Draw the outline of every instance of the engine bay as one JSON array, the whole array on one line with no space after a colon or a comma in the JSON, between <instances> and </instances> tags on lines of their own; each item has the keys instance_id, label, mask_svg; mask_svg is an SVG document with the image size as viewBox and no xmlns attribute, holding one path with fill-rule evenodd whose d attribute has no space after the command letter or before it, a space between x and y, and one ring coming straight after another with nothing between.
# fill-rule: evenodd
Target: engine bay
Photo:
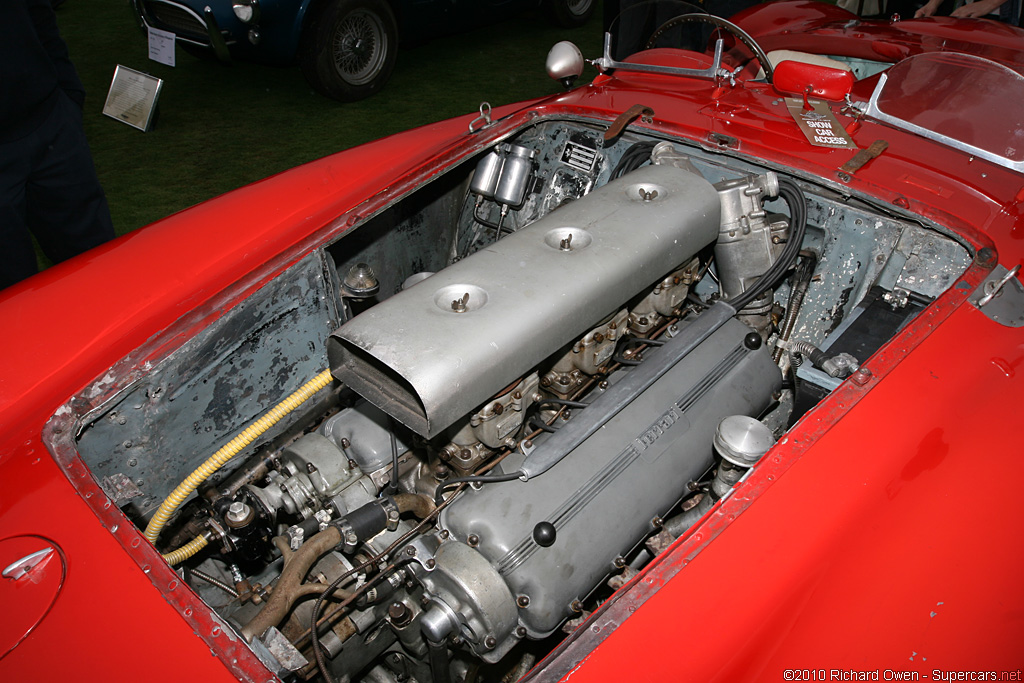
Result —
<instances>
[{"instance_id":1,"label":"engine bay","mask_svg":"<svg viewBox=\"0 0 1024 683\"><path fill-rule=\"evenodd\" d=\"M388 681L515 681L669 545L689 533L789 430L963 274L972 256L952 235L856 196L730 154L629 131L610 143L603 140L604 125L581 119L541 120L436 177L332 242L317 248L142 372L110 371L117 391L81 419L76 448L103 491L174 565L180 576L283 680Z\"/></svg>"}]
</instances>

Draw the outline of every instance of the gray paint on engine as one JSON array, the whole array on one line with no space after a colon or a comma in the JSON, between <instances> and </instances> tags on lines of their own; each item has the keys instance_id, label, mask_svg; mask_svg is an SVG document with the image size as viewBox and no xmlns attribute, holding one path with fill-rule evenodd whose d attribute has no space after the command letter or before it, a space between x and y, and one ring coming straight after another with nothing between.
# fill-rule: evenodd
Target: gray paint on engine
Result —
<instances>
[{"instance_id":1,"label":"gray paint on engine","mask_svg":"<svg viewBox=\"0 0 1024 683\"><path fill-rule=\"evenodd\" d=\"M712 464L712 442L719 420L732 414L758 415L772 402L772 393L781 387L781 375L765 346L752 351L742 344L750 328L732 319L681 361L652 386L548 472L531 480L488 484L477 490L468 490L445 510L440 521L455 540L466 542L470 534L479 538L477 550L495 566L513 595L530 597L528 606L519 610L519 620L532 638L545 637L572 615L569 604L589 594L611 571L614 558L628 551L652 531L651 520L666 513L684 494L687 482L700 477ZM547 548L533 542L533 528L541 521L553 522L557 530L556 542ZM473 596L460 596L461 605L473 604Z\"/></svg>"}]
</instances>

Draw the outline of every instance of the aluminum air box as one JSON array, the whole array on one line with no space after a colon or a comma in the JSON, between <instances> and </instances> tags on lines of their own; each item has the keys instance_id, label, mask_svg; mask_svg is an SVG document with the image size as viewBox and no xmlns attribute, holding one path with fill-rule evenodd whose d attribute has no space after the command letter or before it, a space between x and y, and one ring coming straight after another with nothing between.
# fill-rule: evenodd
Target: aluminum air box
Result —
<instances>
[{"instance_id":1,"label":"aluminum air box","mask_svg":"<svg viewBox=\"0 0 1024 683\"><path fill-rule=\"evenodd\" d=\"M646 166L600 188L364 312L341 327L328 339L328 354L333 375L419 435L433 437L530 370L715 240L719 230L720 200L712 185L696 173L669 166Z\"/></svg>"}]
</instances>

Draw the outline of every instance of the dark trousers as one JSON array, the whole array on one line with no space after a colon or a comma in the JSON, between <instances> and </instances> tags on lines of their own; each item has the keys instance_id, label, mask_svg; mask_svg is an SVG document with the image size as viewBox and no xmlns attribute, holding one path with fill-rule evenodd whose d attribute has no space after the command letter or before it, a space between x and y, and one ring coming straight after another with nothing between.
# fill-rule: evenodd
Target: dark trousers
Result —
<instances>
[{"instance_id":1,"label":"dark trousers","mask_svg":"<svg viewBox=\"0 0 1024 683\"><path fill-rule=\"evenodd\" d=\"M0 144L0 288L7 287L37 272L36 256L29 233L35 236L47 257L56 264L113 238L114 233L106 199L98 180L85 136L79 107L60 90L53 108L36 130L19 140Z\"/></svg>"}]
</instances>

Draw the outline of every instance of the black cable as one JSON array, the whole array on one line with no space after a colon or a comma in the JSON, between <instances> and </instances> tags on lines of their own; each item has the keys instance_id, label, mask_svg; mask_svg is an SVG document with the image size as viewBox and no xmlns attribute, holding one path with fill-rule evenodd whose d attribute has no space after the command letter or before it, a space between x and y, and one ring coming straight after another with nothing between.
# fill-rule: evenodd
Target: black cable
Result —
<instances>
[{"instance_id":1,"label":"black cable","mask_svg":"<svg viewBox=\"0 0 1024 683\"><path fill-rule=\"evenodd\" d=\"M398 488L397 484L399 465L399 458L396 435L395 434L395 425L393 419L388 418L389 428L390 442L392 453L392 469L390 479L386 488L387 494L392 496L398 492Z\"/></svg>"},{"instance_id":2,"label":"black cable","mask_svg":"<svg viewBox=\"0 0 1024 683\"><path fill-rule=\"evenodd\" d=\"M657 143L653 141L636 142L625 150L619 161L612 171L610 176L610 180L614 180L639 167L650 160L650 155L654 147Z\"/></svg>"},{"instance_id":3,"label":"black cable","mask_svg":"<svg viewBox=\"0 0 1024 683\"><path fill-rule=\"evenodd\" d=\"M528 426L534 430L538 430L549 433L555 433L557 430L546 423L542 420L536 417L529 419Z\"/></svg>"},{"instance_id":4,"label":"black cable","mask_svg":"<svg viewBox=\"0 0 1024 683\"><path fill-rule=\"evenodd\" d=\"M451 479L439 484L436 490L434 498L435 504L440 505L443 501L443 490L449 486L464 483L470 484L479 483L495 483L511 481L519 479L519 472L514 473L497 475L481 475L469 476Z\"/></svg>"},{"instance_id":5,"label":"black cable","mask_svg":"<svg viewBox=\"0 0 1024 683\"><path fill-rule=\"evenodd\" d=\"M570 408L579 409L586 408L589 404L576 401L554 398L546 398L536 403L537 406L549 404L560 406L564 406Z\"/></svg>"},{"instance_id":6,"label":"black cable","mask_svg":"<svg viewBox=\"0 0 1024 683\"><path fill-rule=\"evenodd\" d=\"M336 588L338 588L343 580L348 577L349 572L345 572L332 582L324 592L319 595L314 603L311 622L311 644L317 665L320 671L321 675L327 683L336 683L336 682L328 667L321 643L320 643L317 623L322 605L328 595L332 594Z\"/></svg>"},{"instance_id":7,"label":"black cable","mask_svg":"<svg viewBox=\"0 0 1024 683\"><path fill-rule=\"evenodd\" d=\"M626 359L621 353L616 353L612 358L612 362L625 366L637 366L641 364L641 361L637 360Z\"/></svg>"},{"instance_id":8,"label":"black cable","mask_svg":"<svg viewBox=\"0 0 1024 683\"><path fill-rule=\"evenodd\" d=\"M763 275L747 290L729 302L738 312L758 298L778 281L795 263L798 257L806 231L807 211L806 200L802 191L796 184L788 180L780 179L779 184L780 188L779 195L788 204L790 211L790 235L781 255Z\"/></svg>"},{"instance_id":9,"label":"black cable","mask_svg":"<svg viewBox=\"0 0 1024 683\"><path fill-rule=\"evenodd\" d=\"M318 595L313 607L311 619L311 644L318 667L322 676L327 683L337 683L329 670L319 638L319 629L318 622L323 603L339 587L342 582L353 574L355 570L349 570L340 575L322 592ZM399 565L408 562L411 558L399 563L395 563L384 569L353 592L351 596L342 601L342 607L353 602L358 597L388 574L396 569Z\"/></svg>"},{"instance_id":10,"label":"black cable","mask_svg":"<svg viewBox=\"0 0 1024 683\"><path fill-rule=\"evenodd\" d=\"M645 345L656 347L663 346L666 342L658 339L651 339L639 337L629 337L624 341L623 345L627 347Z\"/></svg>"},{"instance_id":11,"label":"black cable","mask_svg":"<svg viewBox=\"0 0 1024 683\"><path fill-rule=\"evenodd\" d=\"M474 206L473 218L482 225L491 229L501 231L497 223L490 220L479 215L479 209L481 208L482 204Z\"/></svg>"},{"instance_id":12,"label":"black cable","mask_svg":"<svg viewBox=\"0 0 1024 683\"><path fill-rule=\"evenodd\" d=\"M709 304L703 301L695 292L691 290L686 294L686 300L695 305L704 308L708 308Z\"/></svg>"}]
</instances>

